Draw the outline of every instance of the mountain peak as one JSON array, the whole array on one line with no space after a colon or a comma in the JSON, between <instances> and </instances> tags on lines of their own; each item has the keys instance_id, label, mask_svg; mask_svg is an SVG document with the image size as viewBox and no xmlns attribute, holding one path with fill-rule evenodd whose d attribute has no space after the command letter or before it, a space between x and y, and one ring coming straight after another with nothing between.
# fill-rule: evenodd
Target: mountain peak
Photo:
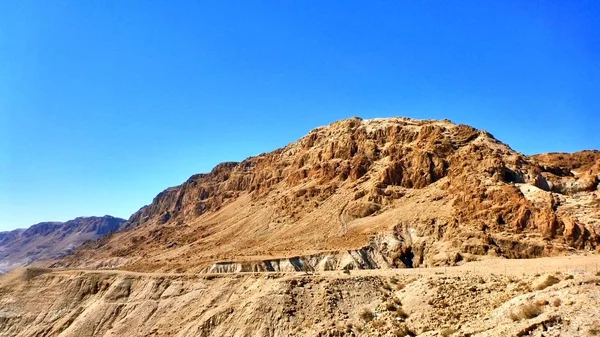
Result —
<instances>
[{"instance_id":1,"label":"mountain peak","mask_svg":"<svg viewBox=\"0 0 600 337\"><path fill-rule=\"evenodd\" d=\"M419 120L401 117L368 119L353 117L311 130L306 136L282 148L244 160L219 164L210 173L194 175L181 185L164 190L151 203L131 216L124 231L85 247L63 261L58 265L95 266L117 262L127 268L141 270L196 269L203 270L212 264L227 261L252 261L258 265L266 259L278 259L293 256L344 256L342 252L357 250L368 251L376 266L427 266L458 263L466 256L492 255L510 257L528 257L555 254L572 248L593 249L598 245L596 226L600 224L599 212L587 212L583 224L575 204L590 205L597 194L598 178L596 171L578 176L556 169L552 163L540 164L541 156L528 157L513 150L487 132L446 120ZM338 267L344 258L334 263Z\"/></svg>"}]
</instances>

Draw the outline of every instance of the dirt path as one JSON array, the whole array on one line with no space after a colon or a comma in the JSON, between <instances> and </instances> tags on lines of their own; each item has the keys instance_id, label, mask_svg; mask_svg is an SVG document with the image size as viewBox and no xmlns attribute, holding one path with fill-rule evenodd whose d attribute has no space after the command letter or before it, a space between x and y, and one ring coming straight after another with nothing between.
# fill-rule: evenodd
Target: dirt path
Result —
<instances>
[{"instance_id":1,"label":"dirt path","mask_svg":"<svg viewBox=\"0 0 600 337\"><path fill-rule=\"evenodd\" d=\"M490 259L469 262L459 266L449 267L391 269L355 270L351 271L351 275L395 275L399 274L410 275L433 275L446 274L453 275L469 273L480 275L489 275L493 274L506 275L527 275L554 272L561 272L573 274L595 274L600 272L600 255L574 256L549 257L533 259ZM89 273L114 274L136 276L167 277L179 277L192 278L197 277L237 275L263 275L274 274L297 275L314 275L337 277L343 277L347 275L340 271L320 271L308 273L304 272L249 272L227 273L204 274L188 273L136 272L124 270L64 269L55 269L47 271L54 273Z\"/></svg>"},{"instance_id":2,"label":"dirt path","mask_svg":"<svg viewBox=\"0 0 600 337\"><path fill-rule=\"evenodd\" d=\"M342 229L341 231L344 236L346 234L348 230L347 223L344 218L344 212L349 202L348 203L347 201L341 209L338 215L339 219Z\"/></svg>"},{"instance_id":3,"label":"dirt path","mask_svg":"<svg viewBox=\"0 0 600 337\"><path fill-rule=\"evenodd\" d=\"M372 331L380 331L380 336L389 335L401 326L409 327L417 336L434 337L447 334L449 328L459 329L461 335L485 337L527 335L534 336L583 336L599 329L600 278L593 277L600 262L600 255L585 255L519 260L491 259L466 263L457 267L363 270L318 272L314 273L294 272L229 273L217 274L141 272L108 270L20 268L0 278L0 320L0 335L22 336L47 335L73 336L92 335L170 336L175 332L182 336L221 336L225 335L282 336L322 336L324 331L352 328L355 336L373 336ZM558 282L542 288L533 285L540 280L559 270L563 275L553 275ZM511 318L534 303L541 311L531 317ZM372 323L361 318L366 310L375 314ZM91 287L97 281L102 287ZM395 303L394 310L390 310L390 303ZM60 331L53 335L47 331Z\"/></svg>"}]
</instances>

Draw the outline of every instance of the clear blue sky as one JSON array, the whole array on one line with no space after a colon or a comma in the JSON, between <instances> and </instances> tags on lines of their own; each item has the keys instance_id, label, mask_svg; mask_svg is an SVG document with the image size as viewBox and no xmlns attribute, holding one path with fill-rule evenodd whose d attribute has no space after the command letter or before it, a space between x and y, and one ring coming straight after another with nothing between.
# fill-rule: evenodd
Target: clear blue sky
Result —
<instances>
[{"instance_id":1,"label":"clear blue sky","mask_svg":"<svg viewBox=\"0 0 600 337\"><path fill-rule=\"evenodd\" d=\"M2 1L0 5L0 230L24 227L43 220L65 220L82 215L111 215L127 217L165 188L182 182L195 173L209 171L217 162L236 160L280 147L306 134L312 128L351 116L372 117L400 116L447 119L485 129L523 154L600 148L600 1L137 1L34 1Z\"/></svg>"}]
</instances>

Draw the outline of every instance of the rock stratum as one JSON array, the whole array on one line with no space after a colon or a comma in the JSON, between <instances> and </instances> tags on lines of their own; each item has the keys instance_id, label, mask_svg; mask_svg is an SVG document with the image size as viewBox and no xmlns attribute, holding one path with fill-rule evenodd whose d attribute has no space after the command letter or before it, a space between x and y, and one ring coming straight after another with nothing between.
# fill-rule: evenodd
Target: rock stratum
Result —
<instances>
[{"instance_id":1,"label":"rock stratum","mask_svg":"<svg viewBox=\"0 0 600 337\"><path fill-rule=\"evenodd\" d=\"M301 139L275 151L236 162L218 164L210 173L194 175L181 185L167 189L129 218L123 230L84 246L54 264L55 267L121 269L146 272L216 272L404 268L455 265L483 257L530 258L596 250L600 242L600 152L556 153L528 156L515 151L485 131L443 120L417 120L405 118L370 119L351 118L317 128Z\"/></svg>"},{"instance_id":2,"label":"rock stratum","mask_svg":"<svg viewBox=\"0 0 600 337\"><path fill-rule=\"evenodd\" d=\"M109 216L101 217L81 217L64 222L42 222L25 229L21 229L5 232L0 232L0 274L16 267L29 265L38 261L54 260L68 254L88 240L95 240L119 230L126 220Z\"/></svg>"}]
</instances>

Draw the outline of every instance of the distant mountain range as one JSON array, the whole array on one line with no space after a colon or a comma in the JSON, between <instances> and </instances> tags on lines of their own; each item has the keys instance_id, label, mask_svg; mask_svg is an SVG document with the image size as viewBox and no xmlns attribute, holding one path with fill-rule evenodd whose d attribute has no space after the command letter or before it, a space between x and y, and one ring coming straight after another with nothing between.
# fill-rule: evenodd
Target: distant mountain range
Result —
<instances>
[{"instance_id":1,"label":"distant mountain range","mask_svg":"<svg viewBox=\"0 0 600 337\"><path fill-rule=\"evenodd\" d=\"M57 258L66 255L86 241L100 238L120 229L127 220L106 215L102 217L80 217L64 222L44 222L36 224L26 229L18 229L6 232L0 232L0 274L15 267L28 265L36 261Z\"/></svg>"}]
</instances>

